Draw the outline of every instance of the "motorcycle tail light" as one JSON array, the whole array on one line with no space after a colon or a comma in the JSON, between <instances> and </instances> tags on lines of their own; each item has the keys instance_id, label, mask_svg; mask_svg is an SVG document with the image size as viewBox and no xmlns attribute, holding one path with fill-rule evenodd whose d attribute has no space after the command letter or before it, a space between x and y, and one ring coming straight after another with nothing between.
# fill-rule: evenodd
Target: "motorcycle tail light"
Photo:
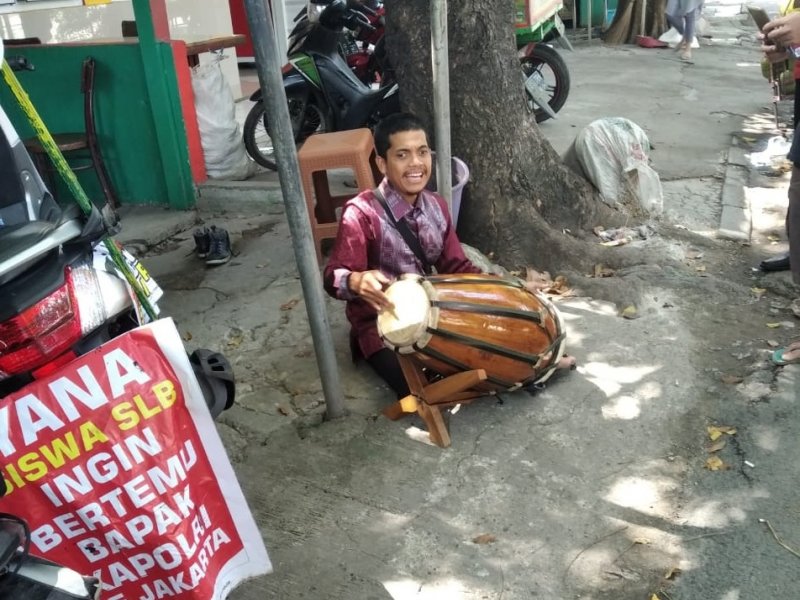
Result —
<instances>
[{"instance_id":1,"label":"motorcycle tail light","mask_svg":"<svg viewBox=\"0 0 800 600\"><path fill-rule=\"evenodd\" d=\"M34 370L64 353L84 335L98 326L104 317L102 303L96 281L92 281L93 273L85 273L91 269L81 267L73 269L68 267L65 272L65 283L49 295L16 316L0 324L0 374L10 376Z\"/></svg>"},{"instance_id":2,"label":"motorcycle tail light","mask_svg":"<svg viewBox=\"0 0 800 600\"><path fill-rule=\"evenodd\" d=\"M107 315L101 289L95 269L87 265L83 265L68 270L68 278L78 304L78 311L82 333L87 334L93 331L107 320Z\"/></svg>"}]
</instances>

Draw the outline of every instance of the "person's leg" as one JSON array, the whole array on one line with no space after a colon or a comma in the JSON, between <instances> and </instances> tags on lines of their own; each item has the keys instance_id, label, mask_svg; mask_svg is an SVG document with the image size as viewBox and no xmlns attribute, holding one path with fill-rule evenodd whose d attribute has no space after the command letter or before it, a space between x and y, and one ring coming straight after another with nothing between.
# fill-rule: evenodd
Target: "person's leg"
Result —
<instances>
[{"instance_id":1,"label":"person's leg","mask_svg":"<svg viewBox=\"0 0 800 600\"><path fill-rule=\"evenodd\" d=\"M687 47L690 47L695 35L695 28L696 22L697 10L694 10L687 13L684 17L685 25L683 33L683 40Z\"/></svg>"},{"instance_id":2,"label":"person's leg","mask_svg":"<svg viewBox=\"0 0 800 600\"><path fill-rule=\"evenodd\" d=\"M687 13L684 17L685 24L684 28L682 41L679 46L680 52L680 58L683 60L691 60L691 45L694 38L695 25L697 10Z\"/></svg>"},{"instance_id":3,"label":"person's leg","mask_svg":"<svg viewBox=\"0 0 800 600\"><path fill-rule=\"evenodd\" d=\"M684 35L684 21L683 17L679 17L668 14L666 14L666 18L669 25L675 29L679 34Z\"/></svg>"},{"instance_id":4,"label":"person's leg","mask_svg":"<svg viewBox=\"0 0 800 600\"><path fill-rule=\"evenodd\" d=\"M398 399L408 396L410 392L397 357L395 353L387 348L384 348L367 358L367 361L376 373L395 391Z\"/></svg>"}]
</instances>

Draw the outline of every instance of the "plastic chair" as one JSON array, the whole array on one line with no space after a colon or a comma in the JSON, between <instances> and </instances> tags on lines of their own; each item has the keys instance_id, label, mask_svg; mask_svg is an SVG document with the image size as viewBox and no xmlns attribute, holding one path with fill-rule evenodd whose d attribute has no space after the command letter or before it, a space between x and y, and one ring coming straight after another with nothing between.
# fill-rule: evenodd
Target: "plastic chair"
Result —
<instances>
[{"instance_id":1,"label":"plastic chair","mask_svg":"<svg viewBox=\"0 0 800 600\"><path fill-rule=\"evenodd\" d=\"M96 132L94 114L94 99L95 61L91 56L83 61L82 70L81 91L84 97L84 114L85 132L52 133L56 145L68 160L88 160L88 164L70 165L74 172L94 168L108 205L115 209L119 206L118 200L113 188L100 151ZM46 151L37 138L28 138L23 143L36 162L41 173L52 172ZM89 151L89 157L69 157L73 152Z\"/></svg>"}]
</instances>

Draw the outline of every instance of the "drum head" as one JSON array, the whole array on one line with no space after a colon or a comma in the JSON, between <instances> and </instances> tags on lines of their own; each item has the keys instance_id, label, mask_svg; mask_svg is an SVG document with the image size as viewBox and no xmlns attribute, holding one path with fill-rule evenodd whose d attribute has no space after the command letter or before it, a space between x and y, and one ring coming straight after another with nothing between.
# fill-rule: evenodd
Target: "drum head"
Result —
<instances>
[{"instance_id":1,"label":"drum head","mask_svg":"<svg viewBox=\"0 0 800 600\"><path fill-rule=\"evenodd\" d=\"M431 323L432 310L429 296L425 286L419 277L401 278L389 286L385 293L394 304L394 310L384 310L379 313L377 321L378 331L386 346L401 353L410 353L414 351L413 344L424 345L430 337L426 330Z\"/></svg>"}]
</instances>

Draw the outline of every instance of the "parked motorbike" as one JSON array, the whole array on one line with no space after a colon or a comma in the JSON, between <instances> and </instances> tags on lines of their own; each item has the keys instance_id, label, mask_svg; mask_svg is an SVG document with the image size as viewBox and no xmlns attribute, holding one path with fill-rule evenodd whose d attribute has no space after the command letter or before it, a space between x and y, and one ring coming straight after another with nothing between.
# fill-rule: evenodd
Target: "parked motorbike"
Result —
<instances>
[{"instance_id":1,"label":"parked motorbike","mask_svg":"<svg viewBox=\"0 0 800 600\"><path fill-rule=\"evenodd\" d=\"M570 87L569 71L565 62L550 42L557 40L571 50L571 45L564 35L564 26L558 15L559 5L554 5L553 10L538 23L518 24L516 30L516 40L528 101L529 109L533 111L537 122L542 122L550 118L556 118L556 114L563 106L566 101Z\"/></svg>"},{"instance_id":2,"label":"parked motorbike","mask_svg":"<svg viewBox=\"0 0 800 600\"><path fill-rule=\"evenodd\" d=\"M99 600L100 583L97 578L84 576L70 569L35 556L28 554L30 534L27 524L24 520L10 514L0 513L0 600ZM0 477L0 497L5 490L5 484Z\"/></svg>"},{"instance_id":3,"label":"parked motorbike","mask_svg":"<svg viewBox=\"0 0 800 600\"><path fill-rule=\"evenodd\" d=\"M0 399L37 379L53 373L75 358L138 326L143 316L130 284L106 256L101 240L108 236L107 221L96 207L85 216L75 203L61 208L47 188L5 112L0 106ZM233 404L235 388L231 367L221 354L207 350L195 350L190 358L210 411L215 417ZM139 281L156 291L145 268L130 254L124 253ZM13 69L29 68L24 58L10 57L9 64ZM2 61L2 44L0 40L0 65Z\"/></svg>"},{"instance_id":4,"label":"parked motorbike","mask_svg":"<svg viewBox=\"0 0 800 600\"><path fill-rule=\"evenodd\" d=\"M374 0L362 3L368 10L365 14L370 24L370 28L360 27L354 31L347 29L343 30L343 40L340 45L340 50L348 65L359 80L370 86L387 84L392 75L385 49L384 31L385 27L385 9L381 1ZM302 18L307 18L305 9L296 16L296 21Z\"/></svg>"},{"instance_id":5,"label":"parked motorbike","mask_svg":"<svg viewBox=\"0 0 800 600\"><path fill-rule=\"evenodd\" d=\"M391 81L375 89L359 80L340 52L343 30L372 32L377 29L370 23L370 17L379 16L364 4L350 4L345 0L310 0L290 35L289 61L283 70L283 80L295 141L299 145L313 133L339 131L372 126L385 116L399 110L398 86ZM249 98L256 102L247 115L244 126L244 142L248 153L258 164L271 169L276 168L272 141L261 95L260 89ZM377 62L381 54L375 53Z\"/></svg>"},{"instance_id":6,"label":"parked motorbike","mask_svg":"<svg viewBox=\"0 0 800 600\"><path fill-rule=\"evenodd\" d=\"M4 110L0 105L0 400L31 382L55 372L75 358L140 325L142 313L129 283L108 258L101 240L108 236L109 222L97 208L85 216L75 203L61 208L47 188ZM0 512L0 600L96 600L99 596L99 581L28 553L29 531L25 521L13 515ZM213 418L232 405L235 394L233 373L228 361L219 353L198 348L190 356L190 361ZM124 253L141 282L152 292L158 290L143 267L130 254ZM11 56L7 59L12 70L33 69L24 57ZM6 493L6 484L0 475L0 498ZM0 66L4 57L3 43L0 38Z\"/></svg>"}]
</instances>

